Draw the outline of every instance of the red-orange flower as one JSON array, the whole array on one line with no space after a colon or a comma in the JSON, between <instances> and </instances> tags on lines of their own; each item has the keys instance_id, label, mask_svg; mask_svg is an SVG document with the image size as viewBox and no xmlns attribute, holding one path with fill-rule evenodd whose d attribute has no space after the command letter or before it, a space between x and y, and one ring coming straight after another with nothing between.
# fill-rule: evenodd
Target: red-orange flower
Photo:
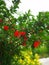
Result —
<instances>
[{"instance_id":1,"label":"red-orange flower","mask_svg":"<svg viewBox=\"0 0 49 65\"><path fill-rule=\"evenodd\" d=\"M25 46L26 46L26 42L23 42L22 45Z\"/></svg>"},{"instance_id":2,"label":"red-orange flower","mask_svg":"<svg viewBox=\"0 0 49 65\"><path fill-rule=\"evenodd\" d=\"M17 29L14 33L15 38L16 37L19 37L20 35L20 33Z\"/></svg>"},{"instance_id":3,"label":"red-orange flower","mask_svg":"<svg viewBox=\"0 0 49 65\"><path fill-rule=\"evenodd\" d=\"M0 19L0 22L2 22L2 19Z\"/></svg>"},{"instance_id":4,"label":"red-orange flower","mask_svg":"<svg viewBox=\"0 0 49 65\"><path fill-rule=\"evenodd\" d=\"M23 32L23 31L19 33L23 36L27 35L26 34L26 32Z\"/></svg>"},{"instance_id":5,"label":"red-orange flower","mask_svg":"<svg viewBox=\"0 0 49 65\"><path fill-rule=\"evenodd\" d=\"M8 31L7 30L10 28L8 26L4 26L4 30Z\"/></svg>"},{"instance_id":6,"label":"red-orange flower","mask_svg":"<svg viewBox=\"0 0 49 65\"><path fill-rule=\"evenodd\" d=\"M35 48L39 46L40 45L40 41L35 41L33 45Z\"/></svg>"}]
</instances>

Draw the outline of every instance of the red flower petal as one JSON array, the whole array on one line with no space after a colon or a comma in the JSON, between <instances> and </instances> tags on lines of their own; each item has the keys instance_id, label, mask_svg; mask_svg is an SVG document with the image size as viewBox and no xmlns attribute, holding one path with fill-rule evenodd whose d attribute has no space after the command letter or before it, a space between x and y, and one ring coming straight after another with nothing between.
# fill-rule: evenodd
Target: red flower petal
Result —
<instances>
[{"instance_id":1,"label":"red flower petal","mask_svg":"<svg viewBox=\"0 0 49 65\"><path fill-rule=\"evenodd\" d=\"M26 32L23 32L23 31L19 33L23 36L27 35L26 34Z\"/></svg>"},{"instance_id":2,"label":"red flower petal","mask_svg":"<svg viewBox=\"0 0 49 65\"><path fill-rule=\"evenodd\" d=\"M16 37L19 37L20 35L20 33L17 29L14 33L15 38Z\"/></svg>"},{"instance_id":3,"label":"red flower petal","mask_svg":"<svg viewBox=\"0 0 49 65\"><path fill-rule=\"evenodd\" d=\"M40 41L35 41L33 46L36 48L37 47L40 45Z\"/></svg>"},{"instance_id":4,"label":"red flower petal","mask_svg":"<svg viewBox=\"0 0 49 65\"><path fill-rule=\"evenodd\" d=\"M7 30L10 28L8 26L4 26L4 30L8 31Z\"/></svg>"}]
</instances>

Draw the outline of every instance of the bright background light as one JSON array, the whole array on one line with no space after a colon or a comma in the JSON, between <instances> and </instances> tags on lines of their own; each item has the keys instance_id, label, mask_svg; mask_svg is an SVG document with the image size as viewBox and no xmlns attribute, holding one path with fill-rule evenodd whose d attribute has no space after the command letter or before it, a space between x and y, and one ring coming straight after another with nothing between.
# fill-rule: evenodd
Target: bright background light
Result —
<instances>
[{"instance_id":1,"label":"bright background light","mask_svg":"<svg viewBox=\"0 0 49 65\"><path fill-rule=\"evenodd\" d=\"M45 11L49 11L49 0L21 0L21 4L20 2L18 11L22 13L24 13L28 11L30 9L32 13L32 14L36 16L38 13L38 12ZM9 0L6 0L5 0L7 4L8 9L12 4L11 1ZM7 1L10 1L10 2L9 2Z\"/></svg>"}]
</instances>

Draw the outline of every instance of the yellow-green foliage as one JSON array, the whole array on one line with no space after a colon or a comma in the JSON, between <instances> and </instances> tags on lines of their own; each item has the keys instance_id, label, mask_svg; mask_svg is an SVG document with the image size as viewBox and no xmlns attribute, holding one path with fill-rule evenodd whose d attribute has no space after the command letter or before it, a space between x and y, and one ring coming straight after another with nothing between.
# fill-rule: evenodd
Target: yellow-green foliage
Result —
<instances>
[{"instance_id":1,"label":"yellow-green foliage","mask_svg":"<svg viewBox=\"0 0 49 65\"><path fill-rule=\"evenodd\" d=\"M34 56L34 60L33 57L32 51L28 51L30 50L26 51L21 51L21 55L20 56L16 55L14 57L13 56L14 60L18 60L17 61L13 61L12 64L13 65L17 65L15 64L22 65L40 65L39 56L40 55L36 54Z\"/></svg>"}]
</instances>

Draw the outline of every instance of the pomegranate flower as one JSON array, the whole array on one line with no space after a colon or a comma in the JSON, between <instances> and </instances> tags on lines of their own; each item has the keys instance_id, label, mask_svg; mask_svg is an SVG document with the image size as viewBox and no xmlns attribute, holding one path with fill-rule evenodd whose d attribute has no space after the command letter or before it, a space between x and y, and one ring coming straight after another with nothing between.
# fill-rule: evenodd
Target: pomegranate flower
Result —
<instances>
[{"instance_id":1,"label":"pomegranate flower","mask_svg":"<svg viewBox=\"0 0 49 65\"><path fill-rule=\"evenodd\" d=\"M10 28L8 26L4 26L4 30L8 31L7 30Z\"/></svg>"},{"instance_id":2,"label":"pomegranate flower","mask_svg":"<svg viewBox=\"0 0 49 65\"><path fill-rule=\"evenodd\" d=\"M21 36L25 36L26 34L26 32L22 32L24 31L20 32Z\"/></svg>"},{"instance_id":3,"label":"pomegranate flower","mask_svg":"<svg viewBox=\"0 0 49 65\"><path fill-rule=\"evenodd\" d=\"M35 41L33 45L35 47L33 48L37 48L40 44L40 41Z\"/></svg>"},{"instance_id":4,"label":"pomegranate flower","mask_svg":"<svg viewBox=\"0 0 49 65\"><path fill-rule=\"evenodd\" d=\"M15 38L16 37L19 37L20 35L20 33L17 29L14 33Z\"/></svg>"}]
</instances>

